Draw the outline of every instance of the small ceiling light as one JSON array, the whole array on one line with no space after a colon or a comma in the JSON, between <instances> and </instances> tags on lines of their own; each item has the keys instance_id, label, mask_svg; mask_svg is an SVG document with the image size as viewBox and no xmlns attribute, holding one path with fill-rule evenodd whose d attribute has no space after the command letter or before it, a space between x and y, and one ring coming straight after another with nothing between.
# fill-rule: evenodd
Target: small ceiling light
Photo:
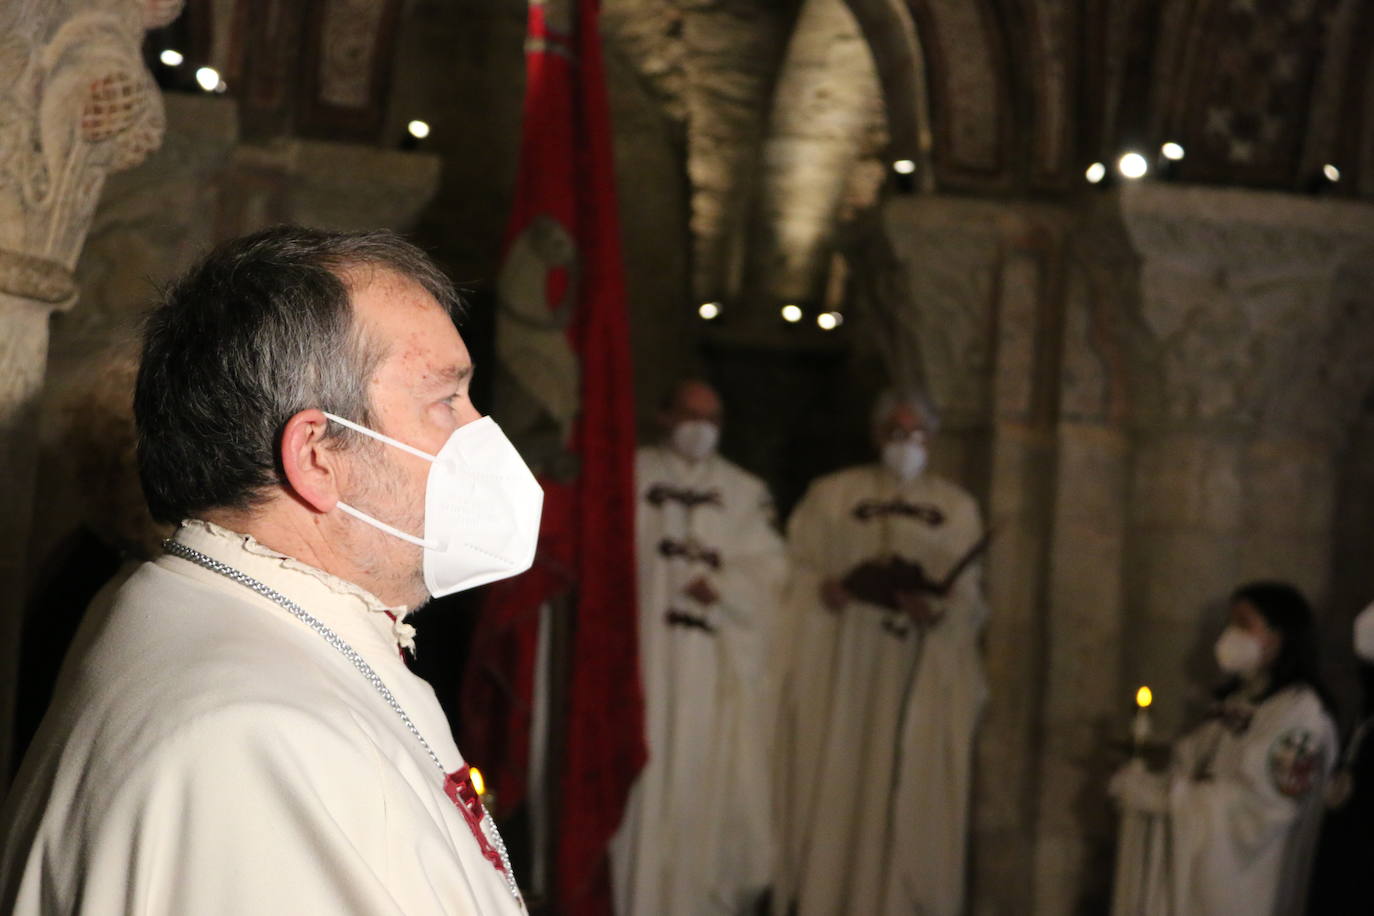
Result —
<instances>
[{"instance_id":1,"label":"small ceiling light","mask_svg":"<svg viewBox=\"0 0 1374 916\"><path fill-rule=\"evenodd\" d=\"M167 49L160 52L159 59L162 64L169 67L176 67L180 65L184 62L184 56L178 51L171 49Z\"/></svg>"},{"instance_id":2,"label":"small ceiling light","mask_svg":"<svg viewBox=\"0 0 1374 916\"><path fill-rule=\"evenodd\" d=\"M899 159L894 162L892 166L893 170L899 174L904 175L908 175L913 174L916 170L916 163L910 159Z\"/></svg>"},{"instance_id":3,"label":"small ceiling light","mask_svg":"<svg viewBox=\"0 0 1374 916\"><path fill-rule=\"evenodd\" d=\"M829 311L817 315L817 325L823 330L830 331L838 327L843 323L843 319L839 312Z\"/></svg>"},{"instance_id":4,"label":"small ceiling light","mask_svg":"<svg viewBox=\"0 0 1374 916\"><path fill-rule=\"evenodd\" d=\"M1144 176L1148 171L1148 164L1144 156L1136 152L1129 152L1122 155L1118 161L1118 169L1121 175L1129 179L1138 179Z\"/></svg>"},{"instance_id":5,"label":"small ceiling light","mask_svg":"<svg viewBox=\"0 0 1374 916\"><path fill-rule=\"evenodd\" d=\"M1323 174L1328 181L1335 183L1339 181L1341 177L1340 169L1333 164L1328 163L1323 166L1322 170Z\"/></svg>"},{"instance_id":6,"label":"small ceiling light","mask_svg":"<svg viewBox=\"0 0 1374 916\"><path fill-rule=\"evenodd\" d=\"M712 320L718 317L721 311L719 302L705 302L700 305L698 311L699 316L705 320Z\"/></svg>"},{"instance_id":7,"label":"small ceiling light","mask_svg":"<svg viewBox=\"0 0 1374 916\"><path fill-rule=\"evenodd\" d=\"M476 767L469 767L469 775L474 791L480 796L485 795L486 789L484 778L480 770Z\"/></svg>"},{"instance_id":8,"label":"small ceiling light","mask_svg":"<svg viewBox=\"0 0 1374 916\"><path fill-rule=\"evenodd\" d=\"M220 74L213 68L209 67L202 67L197 69L195 76L196 81L201 88L208 93L216 90L221 82Z\"/></svg>"},{"instance_id":9,"label":"small ceiling light","mask_svg":"<svg viewBox=\"0 0 1374 916\"><path fill-rule=\"evenodd\" d=\"M1184 149L1180 144L1171 141L1164 143L1161 147L1161 152L1164 157L1172 161L1182 160L1185 155Z\"/></svg>"},{"instance_id":10,"label":"small ceiling light","mask_svg":"<svg viewBox=\"0 0 1374 916\"><path fill-rule=\"evenodd\" d=\"M410 135L417 139L423 139L429 136L430 132L430 125L426 122L418 119L409 121L407 125L407 130Z\"/></svg>"},{"instance_id":11,"label":"small ceiling light","mask_svg":"<svg viewBox=\"0 0 1374 916\"><path fill-rule=\"evenodd\" d=\"M1106 168L1104 164L1100 162L1094 162L1085 169L1085 176L1088 182L1094 184L1100 183L1106 177Z\"/></svg>"},{"instance_id":12,"label":"small ceiling light","mask_svg":"<svg viewBox=\"0 0 1374 916\"><path fill-rule=\"evenodd\" d=\"M782 307L781 314L783 320L789 323L795 323L801 320L803 313L801 308L794 304L787 304Z\"/></svg>"}]
</instances>

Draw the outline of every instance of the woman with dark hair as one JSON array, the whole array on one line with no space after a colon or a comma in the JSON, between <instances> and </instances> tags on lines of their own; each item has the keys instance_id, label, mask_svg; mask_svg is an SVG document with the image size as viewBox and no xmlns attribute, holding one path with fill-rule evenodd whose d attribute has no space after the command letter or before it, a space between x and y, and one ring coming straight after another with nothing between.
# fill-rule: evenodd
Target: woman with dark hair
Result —
<instances>
[{"instance_id":1,"label":"woman with dark hair","mask_svg":"<svg viewBox=\"0 0 1374 916\"><path fill-rule=\"evenodd\" d=\"M1215 644L1216 661L1226 677L1208 720L1175 743L1168 773L1151 773L1136 759L1115 775L1109 790L1123 808L1123 819L1136 818L1137 834L1151 838L1139 850L1145 861L1119 869L1115 914L1193 916L1295 916L1302 913L1312 856L1322 813L1322 790L1336 755L1337 741L1325 689L1318 673L1315 624L1310 607L1298 590L1284 583L1260 582L1239 587L1231 596L1230 621Z\"/></svg>"}]
</instances>

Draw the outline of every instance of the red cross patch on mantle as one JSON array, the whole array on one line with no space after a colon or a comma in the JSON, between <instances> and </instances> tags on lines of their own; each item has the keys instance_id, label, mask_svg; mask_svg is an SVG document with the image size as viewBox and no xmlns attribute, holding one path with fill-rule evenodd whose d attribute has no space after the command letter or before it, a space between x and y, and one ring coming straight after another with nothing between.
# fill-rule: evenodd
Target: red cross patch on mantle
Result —
<instances>
[{"instance_id":1,"label":"red cross patch on mantle","mask_svg":"<svg viewBox=\"0 0 1374 916\"><path fill-rule=\"evenodd\" d=\"M506 869L499 853L491 843L482 827L482 819L487 814L472 782L468 765L464 764L460 769L446 775L444 788L446 794L463 815L484 857L504 876Z\"/></svg>"}]
</instances>

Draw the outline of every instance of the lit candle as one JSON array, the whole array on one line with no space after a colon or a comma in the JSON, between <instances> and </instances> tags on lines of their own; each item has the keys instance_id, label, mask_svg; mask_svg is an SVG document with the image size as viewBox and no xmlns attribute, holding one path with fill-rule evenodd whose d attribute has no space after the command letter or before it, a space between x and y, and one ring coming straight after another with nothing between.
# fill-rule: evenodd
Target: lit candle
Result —
<instances>
[{"instance_id":1,"label":"lit candle","mask_svg":"<svg viewBox=\"0 0 1374 916\"><path fill-rule=\"evenodd\" d=\"M485 784L485 780L479 768L470 765L469 770L469 778L482 806L482 810L488 815L496 809L498 801L496 792L492 790Z\"/></svg>"},{"instance_id":2,"label":"lit candle","mask_svg":"<svg viewBox=\"0 0 1374 916\"><path fill-rule=\"evenodd\" d=\"M1137 707L1131 731L1134 749L1137 753L1149 739L1151 731L1149 708L1152 703L1152 690L1147 686L1142 686L1137 690L1135 699Z\"/></svg>"}]
</instances>

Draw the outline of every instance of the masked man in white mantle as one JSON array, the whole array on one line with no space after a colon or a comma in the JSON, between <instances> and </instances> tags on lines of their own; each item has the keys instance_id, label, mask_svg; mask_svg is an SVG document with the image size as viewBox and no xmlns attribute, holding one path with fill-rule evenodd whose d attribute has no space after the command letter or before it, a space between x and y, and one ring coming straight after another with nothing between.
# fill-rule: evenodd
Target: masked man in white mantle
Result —
<instances>
[{"instance_id":1,"label":"masked man in white mantle","mask_svg":"<svg viewBox=\"0 0 1374 916\"><path fill-rule=\"evenodd\" d=\"M977 560L986 540L974 498L952 482L926 471L926 451L938 420L927 400L917 394L888 393L878 400L871 423L881 463L842 470L813 482L787 526L791 566L783 629L790 635L779 757L779 805L783 815L784 870L780 901L795 903L798 916L845 914L910 914L956 916L963 912L964 869L972 742L986 692L977 643L987 614Z\"/></svg>"},{"instance_id":2,"label":"masked man in white mantle","mask_svg":"<svg viewBox=\"0 0 1374 916\"><path fill-rule=\"evenodd\" d=\"M634 789L612 853L617 910L623 916L675 916L746 913L770 883L774 864L774 823L771 815L770 752L776 693L770 675L771 643L785 569L785 550L772 525L772 503L764 483L716 453L723 408L716 392L706 383L689 379L676 386L660 415L664 444L642 448L637 455L637 531L641 655L649 760Z\"/></svg>"},{"instance_id":3,"label":"masked man in white mantle","mask_svg":"<svg viewBox=\"0 0 1374 916\"><path fill-rule=\"evenodd\" d=\"M516 573L531 563L543 494L515 450L467 398L473 363L453 322L460 304L449 282L423 253L389 232L346 234L280 227L224 244L173 285L148 320L135 398L141 480L154 517L180 524L160 558L139 568L105 607L93 607L64 666L55 697L0 816L0 912L122 914L513 914L525 911L500 838L480 802L433 691L405 665L415 635L405 616L428 599Z\"/></svg>"}]
</instances>

